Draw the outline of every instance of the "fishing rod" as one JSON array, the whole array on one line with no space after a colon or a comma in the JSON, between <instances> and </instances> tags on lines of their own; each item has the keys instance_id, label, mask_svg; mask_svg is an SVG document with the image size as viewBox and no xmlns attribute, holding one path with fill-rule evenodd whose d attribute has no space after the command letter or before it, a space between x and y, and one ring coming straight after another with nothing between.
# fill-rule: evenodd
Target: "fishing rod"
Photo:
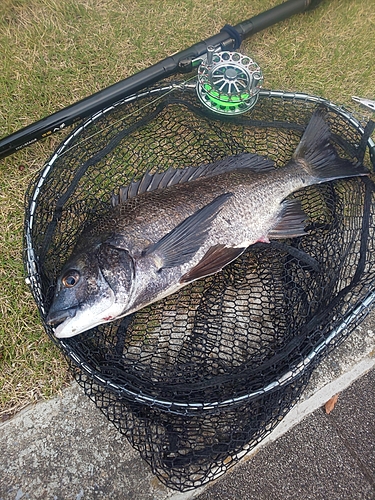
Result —
<instances>
[{"instance_id":1,"label":"fishing rod","mask_svg":"<svg viewBox=\"0 0 375 500\"><path fill-rule=\"evenodd\" d=\"M158 81L173 75L188 73L195 69L201 62L201 57L206 55L209 49L236 50L246 38L294 15L316 7L322 0L287 0L287 1L234 26L226 24L219 33L165 59L127 78L29 125L10 135L0 140L0 159L7 157L15 152L94 114L102 109L110 106Z\"/></svg>"}]
</instances>

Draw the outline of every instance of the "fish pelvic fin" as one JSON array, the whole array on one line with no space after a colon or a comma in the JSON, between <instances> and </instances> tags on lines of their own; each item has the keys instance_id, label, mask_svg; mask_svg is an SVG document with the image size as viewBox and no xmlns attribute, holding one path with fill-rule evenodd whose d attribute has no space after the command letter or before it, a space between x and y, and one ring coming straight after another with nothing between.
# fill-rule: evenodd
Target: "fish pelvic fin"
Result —
<instances>
[{"instance_id":1,"label":"fish pelvic fin","mask_svg":"<svg viewBox=\"0 0 375 500\"><path fill-rule=\"evenodd\" d=\"M181 277L180 283L184 284L213 274L221 270L225 266L237 258L244 252L245 248L236 248L226 247L221 244L217 244L208 250L199 263Z\"/></svg>"},{"instance_id":2,"label":"fish pelvic fin","mask_svg":"<svg viewBox=\"0 0 375 500\"><path fill-rule=\"evenodd\" d=\"M185 264L191 259L203 244L211 227L211 223L216 217L227 200L234 195L231 193L226 193L217 197L210 203L197 211L182 222L158 241L158 242L147 247L141 256L152 256L156 263L159 271L164 268L169 268Z\"/></svg>"},{"instance_id":3,"label":"fish pelvic fin","mask_svg":"<svg viewBox=\"0 0 375 500\"><path fill-rule=\"evenodd\" d=\"M324 117L324 113L322 109L318 109L312 116L309 123L306 128L301 140L293 156L293 160L297 162L309 175L310 179L305 184L317 184L337 179L359 176L364 176L369 175L369 171L359 162L354 162L341 158L330 141L331 137L331 131Z\"/></svg>"}]
</instances>

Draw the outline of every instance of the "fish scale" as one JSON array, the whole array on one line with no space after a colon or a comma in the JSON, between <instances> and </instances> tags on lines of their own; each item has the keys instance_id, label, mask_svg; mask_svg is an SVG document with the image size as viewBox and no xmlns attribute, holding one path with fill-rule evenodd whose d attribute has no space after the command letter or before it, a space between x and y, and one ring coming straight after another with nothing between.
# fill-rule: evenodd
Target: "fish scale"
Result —
<instances>
[{"instance_id":1,"label":"fish scale","mask_svg":"<svg viewBox=\"0 0 375 500\"><path fill-rule=\"evenodd\" d=\"M164 173L151 174L147 172L143 178L120 190L118 195L112 197L112 211L82 232L69 260L65 263L57 282L54 299L46 321L53 326L55 335L60 338L73 336L96 326L130 314L177 291L188 283L217 272L238 257L249 246L259 241L266 242L273 238L290 238L305 235L304 222L306 218L297 199L286 199L289 195L307 186L349 177L368 175L368 171L361 165L339 157L330 140L330 130L322 112L319 108L312 117L292 158L285 166L275 169L272 161L252 153L244 153L219 160L211 164L179 170L170 169Z\"/></svg>"},{"instance_id":2,"label":"fish scale","mask_svg":"<svg viewBox=\"0 0 375 500\"><path fill-rule=\"evenodd\" d=\"M145 236L150 242L155 242L192 214L206 205L222 194L229 192L234 194L233 200L225 205L216 219L210 231L210 235L205 244L207 248L217 243L215 233L219 232L227 245L233 245L237 246L247 241L246 246L257 241L257 237L247 233L245 224L249 219L249 213L256 223L258 235L263 236L262 232L258 228L266 226L271 218L261 206L268 206L271 212L277 211L281 201L290 193L304 186L301 180L288 174L288 170L295 171L294 165L292 164L280 171L276 170L266 176L243 169L236 172L229 172L216 176L214 181L210 178L198 179L189 183L173 186L160 191L142 194L135 205L133 198L118 206L105 222L95 228L98 234L103 230L121 232L123 239L129 241L141 234ZM239 222L235 225L230 222L235 220ZM286 182L290 176L290 183ZM272 204L276 209L272 210Z\"/></svg>"}]
</instances>

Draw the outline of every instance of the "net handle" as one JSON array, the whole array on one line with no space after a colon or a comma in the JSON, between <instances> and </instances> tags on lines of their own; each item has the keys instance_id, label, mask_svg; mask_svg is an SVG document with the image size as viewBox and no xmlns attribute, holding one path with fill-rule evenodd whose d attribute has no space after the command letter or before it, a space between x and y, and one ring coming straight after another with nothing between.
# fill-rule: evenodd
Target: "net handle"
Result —
<instances>
[{"instance_id":1,"label":"net handle","mask_svg":"<svg viewBox=\"0 0 375 500\"><path fill-rule=\"evenodd\" d=\"M244 39L268 27L296 14L316 7L322 0L289 0L256 16L240 23L233 27L227 25L217 34L155 64L133 75L82 100L27 126L12 134L0 140L0 160L27 146L83 119L125 98L162 79L175 74L190 72L193 68L193 61L206 53L209 46L220 47L224 50L232 50L238 47Z\"/></svg>"}]
</instances>

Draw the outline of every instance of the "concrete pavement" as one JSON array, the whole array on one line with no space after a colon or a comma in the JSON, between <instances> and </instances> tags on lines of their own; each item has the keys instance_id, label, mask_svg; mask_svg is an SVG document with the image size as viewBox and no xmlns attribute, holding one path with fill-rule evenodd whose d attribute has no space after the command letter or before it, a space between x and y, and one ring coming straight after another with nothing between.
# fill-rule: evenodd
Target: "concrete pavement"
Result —
<instances>
[{"instance_id":1,"label":"concrete pavement","mask_svg":"<svg viewBox=\"0 0 375 500\"><path fill-rule=\"evenodd\" d=\"M81 388L74 384L59 396L26 409L11 420L0 425L0 500L42 499L55 500L93 500L102 499L125 500L189 500L195 498L202 500L298 499L331 500L375 499L375 401L374 394L375 372L375 314L371 314L359 328L318 367L300 401L277 428L243 461L215 482L197 490L184 493L176 492L163 486L124 438L84 394ZM325 401L339 392L340 397L332 413L326 416L321 408Z\"/></svg>"}]
</instances>

